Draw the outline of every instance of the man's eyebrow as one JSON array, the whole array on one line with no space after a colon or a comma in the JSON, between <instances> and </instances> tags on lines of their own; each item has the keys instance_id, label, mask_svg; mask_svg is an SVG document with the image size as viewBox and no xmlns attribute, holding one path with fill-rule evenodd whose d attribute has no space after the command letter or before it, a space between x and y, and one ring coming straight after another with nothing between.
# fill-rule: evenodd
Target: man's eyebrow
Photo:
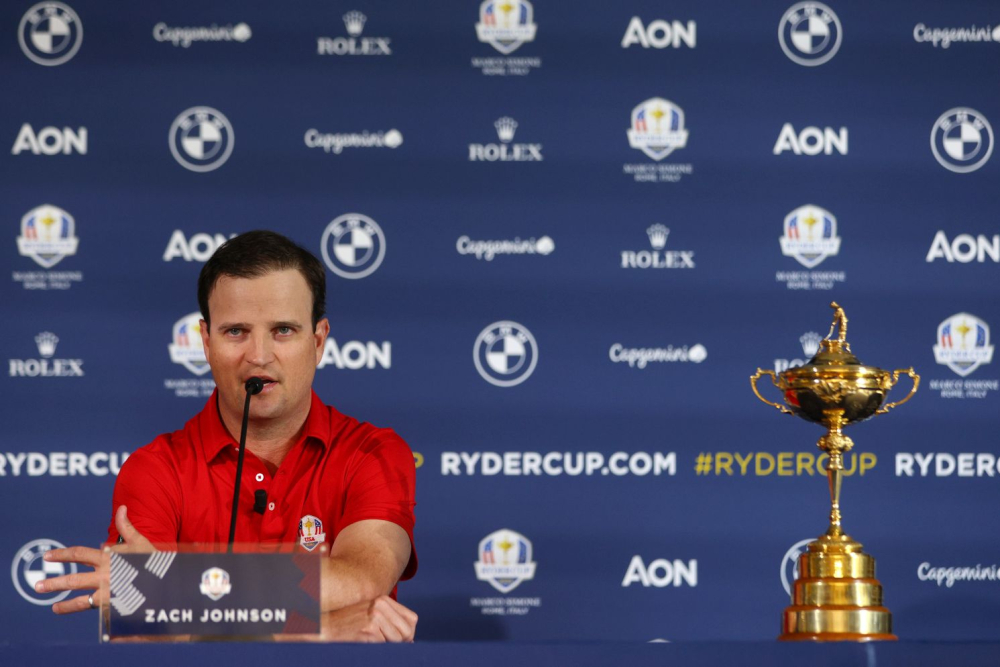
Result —
<instances>
[{"instance_id":1,"label":"man's eyebrow","mask_svg":"<svg viewBox=\"0 0 1000 667\"><path fill-rule=\"evenodd\" d=\"M223 332L233 328L247 329L250 326L246 323L240 322L228 323L230 322L225 322L218 325L217 324L216 331Z\"/></svg>"},{"instance_id":2,"label":"man's eyebrow","mask_svg":"<svg viewBox=\"0 0 1000 667\"><path fill-rule=\"evenodd\" d=\"M271 326L273 328L286 327L293 328L297 328L302 329L303 325L297 321L291 320L286 321L281 321L273 322Z\"/></svg>"}]
</instances>

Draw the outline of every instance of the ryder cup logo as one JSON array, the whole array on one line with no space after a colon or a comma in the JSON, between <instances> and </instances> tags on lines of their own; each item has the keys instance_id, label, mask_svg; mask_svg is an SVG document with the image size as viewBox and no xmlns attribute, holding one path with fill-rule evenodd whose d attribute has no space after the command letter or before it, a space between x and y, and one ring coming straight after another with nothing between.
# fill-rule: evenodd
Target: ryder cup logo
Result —
<instances>
[{"instance_id":1,"label":"ryder cup logo","mask_svg":"<svg viewBox=\"0 0 1000 667\"><path fill-rule=\"evenodd\" d=\"M826 257L838 254L841 240L837 235L837 220L829 211L813 205L805 205L794 210L785 217L784 224L784 234L779 240L783 255L795 258L799 263L808 268L813 268L822 262Z\"/></svg>"},{"instance_id":2,"label":"ryder cup logo","mask_svg":"<svg viewBox=\"0 0 1000 667\"><path fill-rule=\"evenodd\" d=\"M55 66L65 63L75 55L81 46L83 37L83 28L78 16L69 6L58 2L42 2L31 7L22 18L18 30L18 39L22 50L29 59L38 64L46 66Z\"/></svg>"},{"instance_id":3,"label":"ryder cup logo","mask_svg":"<svg viewBox=\"0 0 1000 667\"><path fill-rule=\"evenodd\" d=\"M842 29L836 14L827 6L818 2L807 1L797 3L787 10L779 24L778 34L781 47L787 57L797 64L805 66L818 66L830 60L839 50L842 39Z\"/></svg>"},{"instance_id":4,"label":"ryder cup logo","mask_svg":"<svg viewBox=\"0 0 1000 667\"><path fill-rule=\"evenodd\" d=\"M640 149L653 160L659 161L671 154L676 148L685 148L688 137L688 132L685 127L683 110L672 102L659 97L648 99L634 108L631 115L631 127L627 132L629 143L632 148Z\"/></svg>"},{"instance_id":5,"label":"ryder cup logo","mask_svg":"<svg viewBox=\"0 0 1000 667\"><path fill-rule=\"evenodd\" d=\"M944 320L939 326L937 332L937 343L934 347L935 362L946 366L962 377L968 376L981 365L991 363L994 348L990 343L989 326L979 318L967 313L958 313Z\"/></svg>"},{"instance_id":6,"label":"ryder cup logo","mask_svg":"<svg viewBox=\"0 0 1000 667\"><path fill-rule=\"evenodd\" d=\"M507 529L501 529L485 537L479 544L479 560L474 564L477 580L486 581L501 593L509 593L524 581L533 579L537 565L532 560L532 543L520 533Z\"/></svg>"},{"instance_id":7,"label":"ryder cup logo","mask_svg":"<svg viewBox=\"0 0 1000 667\"><path fill-rule=\"evenodd\" d=\"M523 326L513 321L499 321L488 326L478 336L474 345L474 361L477 371L487 382L500 387L511 387L519 384L528 379L534 370L538 359L538 349L534 336Z\"/></svg>"},{"instance_id":8,"label":"ryder cup logo","mask_svg":"<svg viewBox=\"0 0 1000 667\"><path fill-rule=\"evenodd\" d=\"M218 111L209 107L193 107L181 113L175 120L171 126L168 139L171 152L179 164L193 172L207 172L215 170L224 164L231 155L234 144L234 134L232 126L226 117Z\"/></svg>"},{"instance_id":9,"label":"ryder cup logo","mask_svg":"<svg viewBox=\"0 0 1000 667\"><path fill-rule=\"evenodd\" d=\"M512 53L524 43L534 41L537 26L533 23L533 6L526 0L485 0L480 7L480 20L476 25L476 31L479 41L490 44L500 52L506 55Z\"/></svg>"},{"instance_id":10,"label":"ryder cup logo","mask_svg":"<svg viewBox=\"0 0 1000 667\"><path fill-rule=\"evenodd\" d=\"M67 256L76 254L79 241L75 235L75 221L71 215L58 207L46 204L33 209L23 216L21 222L21 235L16 239L20 255L32 258L35 262L44 268L51 268Z\"/></svg>"},{"instance_id":11,"label":"ryder cup logo","mask_svg":"<svg viewBox=\"0 0 1000 667\"><path fill-rule=\"evenodd\" d=\"M321 245L322 256L327 266L338 276L349 279L357 279L364 278L378 269L385 255L386 245L385 236L377 223L367 216L355 213L349 213L340 216L329 223L322 236Z\"/></svg>"},{"instance_id":12,"label":"ryder cup logo","mask_svg":"<svg viewBox=\"0 0 1000 667\"><path fill-rule=\"evenodd\" d=\"M306 515L299 520L298 531L299 541L300 545L308 551L312 551L318 546L325 541L326 534L323 530L323 524L320 519L312 515Z\"/></svg>"},{"instance_id":13,"label":"ryder cup logo","mask_svg":"<svg viewBox=\"0 0 1000 667\"><path fill-rule=\"evenodd\" d=\"M54 593L42 594L35 592L35 586L38 582L51 577L77 573L78 567L76 563L46 562L43 557L48 550L65 548L65 545L51 539L37 539L23 546L14 557L11 570L14 587L22 598L35 605L44 606L51 605L68 597L74 591L63 591Z\"/></svg>"},{"instance_id":14,"label":"ryder cup logo","mask_svg":"<svg viewBox=\"0 0 1000 667\"><path fill-rule=\"evenodd\" d=\"M982 114L970 108L959 107L951 109L940 116L933 126L931 134L931 148L936 159L944 168L957 173L967 173L977 170L990 158L993 148L993 133L990 124Z\"/></svg>"},{"instance_id":15,"label":"ryder cup logo","mask_svg":"<svg viewBox=\"0 0 1000 667\"><path fill-rule=\"evenodd\" d=\"M173 342L168 346L171 362L182 365L192 373L199 376L203 375L210 370L205 354L201 336L201 313L195 312L182 317L173 325Z\"/></svg>"},{"instance_id":16,"label":"ryder cup logo","mask_svg":"<svg viewBox=\"0 0 1000 667\"><path fill-rule=\"evenodd\" d=\"M217 601L232 591L230 576L224 569L216 567L212 567L204 572L201 577L200 592L214 601Z\"/></svg>"},{"instance_id":17,"label":"ryder cup logo","mask_svg":"<svg viewBox=\"0 0 1000 667\"><path fill-rule=\"evenodd\" d=\"M800 555L806 552L806 546L815 540L812 539L805 539L798 542L789 549L783 558L780 570L780 578L786 594L791 595L791 589L792 585L799 575L798 561Z\"/></svg>"}]
</instances>

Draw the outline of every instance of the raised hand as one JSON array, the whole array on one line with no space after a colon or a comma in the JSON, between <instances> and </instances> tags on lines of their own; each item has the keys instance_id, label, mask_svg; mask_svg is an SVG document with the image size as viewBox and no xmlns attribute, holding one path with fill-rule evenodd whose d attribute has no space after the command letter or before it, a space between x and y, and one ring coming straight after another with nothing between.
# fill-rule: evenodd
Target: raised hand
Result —
<instances>
[{"instance_id":1,"label":"raised hand","mask_svg":"<svg viewBox=\"0 0 1000 667\"><path fill-rule=\"evenodd\" d=\"M101 603L101 581L107 591L109 577L107 561L100 549L76 546L51 550L44 554L45 561L75 563L94 568L93 572L80 572L41 580L35 586L36 591L42 593L71 590L89 590L94 591L87 595L82 595L55 603L52 608L55 614L66 614L85 611L99 607ZM121 505L115 516L116 527L125 542L111 548L117 551L130 552L151 552L155 550L150 542L138 532L128 519L126 506Z\"/></svg>"}]
</instances>

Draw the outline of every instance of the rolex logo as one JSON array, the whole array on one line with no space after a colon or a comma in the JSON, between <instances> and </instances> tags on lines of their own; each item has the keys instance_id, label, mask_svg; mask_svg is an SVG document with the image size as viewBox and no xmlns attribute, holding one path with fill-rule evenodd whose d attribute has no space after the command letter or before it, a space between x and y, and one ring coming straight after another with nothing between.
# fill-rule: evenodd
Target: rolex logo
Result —
<instances>
[{"instance_id":1,"label":"rolex logo","mask_svg":"<svg viewBox=\"0 0 1000 667\"><path fill-rule=\"evenodd\" d=\"M820 333L812 332L807 332L799 338L805 356L809 358L813 357L818 351L821 339Z\"/></svg>"},{"instance_id":2,"label":"rolex logo","mask_svg":"<svg viewBox=\"0 0 1000 667\"><path fill-rule=\"evenodd\" d=\"M512 141L518 124L513 118L507 117L506 116L500 118L494 123L500 140L505 143Z\"/></svg>"},{"instance_id":3,"label":"rolex logo","mask_svg":"<svg viewBox=\"0 0 1000 667\"><path fill-rule=\"evenodd\" d=\"M84 362L80 359L53 359L59 339L53 332L40 332L34 339L41 359L9 359L9 377L81 377L85 375L82 367Z\"/></svg>"},{"instance_id":4,"label":"rolex logo","mask_svg":"<svg viewBox=\"0 0 1000 667\"><path fill-rule=\"evenodd\" d=\"M49 332L41 332L34 338L40 355L44 358L50 358L54 355L59 338L53 333Z\"/></svg>"},{"instance_id":5,"label":"rolex logo","mask_svg":"<svg viewBox=\"0 0 1000 667\"><path fill-rule=\"evenodd\" d=\"M469 144L469 161L504 162L517 162L540 161L544 159L542 153L543 146L539 143L512 143L518 124L513 118L505 116L498 119L493 123L499 139L499 143L477 144Z\"/></svg>"},{"instance_id":6,"label":"rolex logo","mask_svg":"<svg viewBox=\"0 0 1000 667\"><path fill-rule=\"evenodd\" d=\"M626 269L695 269L695 252L691 250L664 250L671 229L662 224L657 223L649 226L646 230L652 250L622 250L621 255L621 268Z\"/></svg>"},{"instance_id":7,"label":"rolex logo","mask_svg":"<svg viewBox=\"0 0 1000 667\"><path fill-rule=\"evenodd\" d=\"M646 230L649 237L652 248L656 250L664 249L670 231L667 227L661 224L654 224Z\"/></svg>"},{"instance_id":8,"label":"rolex logo","mask_svg":"<svg viewBox=\"0 0 1000 667\"><path fill-rule=\"evenodd\" d=\"M366 19L365 15L358 11L353 10L348 12L342 17L347 31L350 36L355 37L360 36L363 30Z\"/></svg>"}]
</instances>

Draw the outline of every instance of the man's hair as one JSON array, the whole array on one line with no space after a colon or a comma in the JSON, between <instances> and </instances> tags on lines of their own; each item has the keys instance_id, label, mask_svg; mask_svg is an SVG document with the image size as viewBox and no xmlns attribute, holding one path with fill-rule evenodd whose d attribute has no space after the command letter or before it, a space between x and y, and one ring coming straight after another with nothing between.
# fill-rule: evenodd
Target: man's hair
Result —
<instances>
[{"instance_id":1,"label":"man's hair","mask_svg":"<svg viewBox=\"0 0 1000 667\"><path fill-rule=\"evenodd\" d=\"M318 322L325 315L326 279L324 268L316 257L286 237L274 232L265 230L255 230L238 235L222 244L203 266L198 279L198 302L203 319L210 325L208 300L217 282L223 275L238 278L256 278L281 270L296 269L303 275L312 293L312 325L314 331Z\"/></svg>"}]
</instances>

